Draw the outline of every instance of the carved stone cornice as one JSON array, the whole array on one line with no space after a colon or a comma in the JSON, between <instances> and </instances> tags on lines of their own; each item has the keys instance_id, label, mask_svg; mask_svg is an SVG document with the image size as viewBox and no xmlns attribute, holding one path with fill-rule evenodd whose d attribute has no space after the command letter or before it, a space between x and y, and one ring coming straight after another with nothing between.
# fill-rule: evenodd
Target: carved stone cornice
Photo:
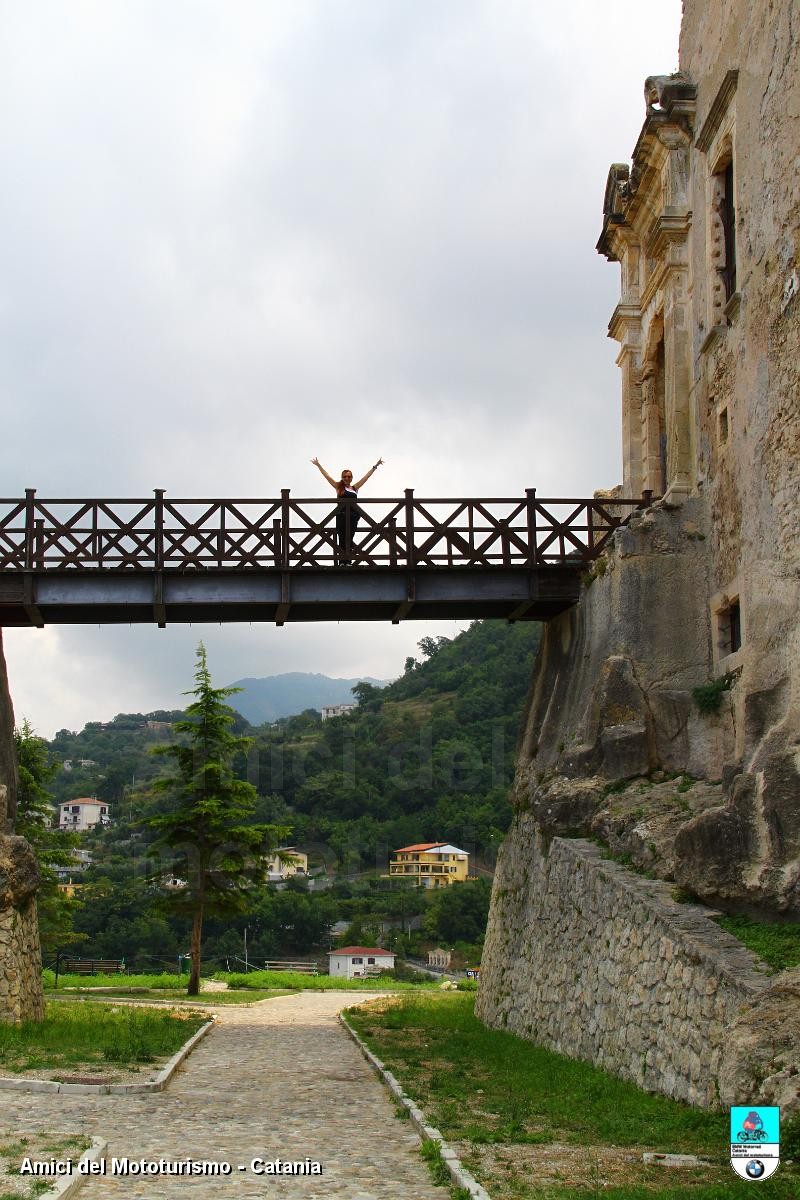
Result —
<instances>
[{"instance_id":1,"label":"carved stone cornice","mask_svg":"<svg viewBox=\"0 0 800 1200\"><path fill-rule=\"evenodd\" d=\"M628 338L633 327L638 335L641 319L641 310L638 303L626 303L620 302L616 307L609 322L608 336L622 343Z\"/></svg>"},{"instance_id":2,"label":"carved stone cornice","mask_svg":"<svg viewBox=\"0 0 800 1200\"><path fill-rule=\"evenodd\" d=\"M616 261L618 237L622 227L632 226L654 187L660 186L660 173L665 155L691 145L697 86L686 76L679 72L671 76L652 76L645 81L646 118L633 154L631 167L618 163L612 165L607 180L603 209L603 228L596 249L612 261Z\"/></svg>"},{"instance_id":3,"label":"carved stone cornice","mask_svg":"<svg viewBox=\"0 0 800 1200\"><path fill-rule=\"evenodd\" d=\"M658 218L651 238L648 242L646 249L648 256L660 258L664 256L670 244L686 242L691 224L691 210L680 213L664 213Z\"/></svg>"}]
</instances>

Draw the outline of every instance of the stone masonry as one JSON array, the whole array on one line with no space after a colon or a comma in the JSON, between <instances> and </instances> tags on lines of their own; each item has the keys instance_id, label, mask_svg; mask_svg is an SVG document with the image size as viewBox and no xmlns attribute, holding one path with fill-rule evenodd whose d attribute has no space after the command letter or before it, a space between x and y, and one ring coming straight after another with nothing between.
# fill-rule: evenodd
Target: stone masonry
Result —
<instances>
[{"instance_id":1,"label":"stone masonry","mask_svg":"<svg viewBox=\"0 0 800 1200\"><path fill-rule=\"evenodd\" d=\"M39 885L39 868L30 846L24 838L13 836L13 823L16 810L16 763L13 739L14 719L7 681L5 664L0 636L0 1021L15 1022L27 1019L39 1019L45 1014L41 978L41 959L36 906L36 891Z\"/></svg>"},{"instance_id":2,"label":"stone masonry","mask_svg":"<svg viewBox=\"0 0 800 1200\"><path fill-rule=\"evenodd\" d=\"M676 903L664 882L645 879L602 857L600 849L588 841L556 838L547 846L531 814L520 814L501 852L495 882L492 932L484 953L477 1013L483 1020L571 1057L587 1060L642 1087L705 1107L737 1103L743 1094L790 1108L796 1099L795 1048L800 1042L800 971L771 979L737 940L719 928L702 908ZM772 1025L766 1045L755 1046L751 1033L777 999L784 1023ZM794 1029L786 1025L785 994L793 1001Z\"/></svg>"}]
</instances>

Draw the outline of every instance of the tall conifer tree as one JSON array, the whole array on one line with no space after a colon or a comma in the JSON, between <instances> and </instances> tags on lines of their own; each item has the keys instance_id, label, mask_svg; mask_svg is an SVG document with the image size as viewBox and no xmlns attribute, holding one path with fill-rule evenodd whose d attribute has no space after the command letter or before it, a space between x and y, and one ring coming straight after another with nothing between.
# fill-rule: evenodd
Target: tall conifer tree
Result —
<instances>
[{"instance_id":1,"label":"tall conifer tree","mask_svg":"<svg viewBox=\"0 0 800 1200\"><path fill-rule=\"evenodd\" d=\"M265 875L264 855L289 833L279 826L252 824L257 801L256 788L236 776L232 762L252 744L252 739L235 735L230 729L237 716L224 700L240 688L213 688L203 643L197 649L196 687L185 694L196 697L186 710L186 718L174 723L173 730L185 740L158 747L154 752L171 757L175 764L174 774L156 781L153 787L167 797L167 810L147 818L145 823L157 833L156 846L168 846L173 852L171 871L186 884L172 893L170 903L192 915L191 964L188 995L199 993L203 923L204 917L246 911Z\"/></svg>"}]
</instances>

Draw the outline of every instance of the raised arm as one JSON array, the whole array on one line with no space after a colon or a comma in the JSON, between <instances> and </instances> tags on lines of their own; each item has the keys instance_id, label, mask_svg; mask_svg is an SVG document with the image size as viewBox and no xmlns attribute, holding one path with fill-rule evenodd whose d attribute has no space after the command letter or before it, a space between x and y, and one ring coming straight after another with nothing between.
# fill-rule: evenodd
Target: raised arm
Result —
<instances>
[{"instance_id":1,"label":"raised arm","mask_svg":"<svg viewBox=\"0 0 800 1200\"><path fill-rule=\"evenodd\" d=\"M327 481L336 489L337 487L337 481L333 479L320 463L317 457L315 457L310 460L318 469Z\"/></svg>"},{"instance_id":2,"label":"raised arm","mask_svg":"<svg viewBox=\"0 0 800 1200\"><path fill-rule=\"evenodd\" d=\"M356 491L360 489L374 473L380 465L382 465L384 460L381 457L366 473L358 482L353 485Z\"/></svg>"}]
</instances>

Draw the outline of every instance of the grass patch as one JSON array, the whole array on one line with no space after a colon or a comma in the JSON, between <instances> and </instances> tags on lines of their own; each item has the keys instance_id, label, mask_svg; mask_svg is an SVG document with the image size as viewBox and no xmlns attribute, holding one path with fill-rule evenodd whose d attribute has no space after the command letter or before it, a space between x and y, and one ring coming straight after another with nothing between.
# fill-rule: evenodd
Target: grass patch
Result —
<instances>
[{"instance_id":1,"label":"grass patch","mask_svg":"<svg viewBox=\"0 0 800 1200\"><path fill-rule=\"evenodd\" d=\"M754 920L745 916L728 916L716 918L719 925L735 937L765 962L776 972L800 966L800 924L784 924Z\"/></svg>"},{"instance_id":2,"label":"grass patch","mask_svg":"<svg viewBox=\"0 0 800 1200\"><path fill-rule=\"evenodd\" d=\"M54 1076L77 1068L113 1064L129 1066L152 1062L158 1058L173 1055L204 1022L202 1014L180 1015L170 1012L133 1008L118 1009L108 1006L60 1003L48 1004L45 1018L42 1022L29 1021L16 1025L0 1024L0 1070L19 1074L31 1070L53 1070Z\"/></svg>"},{"instance_id":3,"label":"grass patch","mask_svg":"<svg viewBox=\"0 0 800 1200\"><path fill-rule=\"evenodd\" d=\"M748 1194L745 1181L737 1182L728 1164L728 1112L710 1113L641 1090L586 1063L574 1061L502 1031L486 1029L474 1016L472 995L455 993L409 995L348 1010L348 1018L449 1142L462 1143L466 1164L480 1177L495 1200L531 1197L608 1197L614 1200L684 1200L726 1200ZM661 1167L647 1167L640 1161L643 1149L695 1154L711 1160L711 1166L674 1174ZM800 1172L784 1163L776 1179L761 1185L762 1194L783 1200L800 1196Z\"/></svg>"},{"instance_id":4,"label":"grass patch","mask_svg":"<svg viewBox=\"0 0 800 1200\"><path fill-rule=\"evenodd\" d=\"M58 978L59 990L63 988L110 987L116 989L122 987L130 988L135 987L153 989L180 989L182 979L184 990L188 983L188 975L181 976L175 973L143 974L108 974L86 975L60 972ZM42 971L43 987L45 991L55 990L55 972L49 969Z\"/></svg>"},{"instance_id":5,"label":"grass patch","mask_svg":"<svg viewBox=\"0 0 800 1200\"><path fill-rule=\"evenodd\" d=\"M296 994L296 989L258 989L211 992L201 992L199 996L189 998L185 990L175 990L119 989L119 991L95 993L90 990L78 993L81 1000L96 1003L107 1003L116 999L123 1000L134 1000L138 1003L150 1003L161 1002L166 1000L186 1004L215 1007L219 1005L252 1004L261 1000L275 997ZM63 992L59 991L48 994L51 999L68 1001L77 999L75 992Z\"/></svg>"},{"instance_id":6,"label":"grass patch","mask_svg":"<svg viewBox=\"0 0 800 1200\"><path fill-rule=\"evenodd\" d=\"M397 980L390 976L364 979L348 979L339 976L311 975L289 971L252 971L246 974L219 972L213 978L227 982L230 988L259 988L263 989L286 988L299 991L310 990L385 991L408 991L429 990L438 987L438 981L433 979L428 983L420 984Z\"/></svg>"},{"instance_id":7,"label":"grass patch","mask_svg":"<svg viewBox=\"0 0 800 1200\"><path fill-rule=\"evenodd\" d=\"M438 1186L445 1186L450 1183L450 1174L442 1155L440 1141L425 1138L420 1145L420 1153L427 1166L433 1182Z\"/></svg>"},{"instance_id":8,"label":"grass patch","mask_svg":"<svg viewBox=\"0 0 800 1200\"><path fill-rule=\"evenodd\" d=\"M37 1160L56 1158L62 1160L71 1159L74 1165L91 1143L90 1139L80 1134L62 1134L50 1132L16 1133L12 1135L0 1133L0 1200L33 1200L51 1186L55 1177L46 1180L40 1177L20 1176L19 1169L25 1156Z\"/></svg>"}]
</instances>

